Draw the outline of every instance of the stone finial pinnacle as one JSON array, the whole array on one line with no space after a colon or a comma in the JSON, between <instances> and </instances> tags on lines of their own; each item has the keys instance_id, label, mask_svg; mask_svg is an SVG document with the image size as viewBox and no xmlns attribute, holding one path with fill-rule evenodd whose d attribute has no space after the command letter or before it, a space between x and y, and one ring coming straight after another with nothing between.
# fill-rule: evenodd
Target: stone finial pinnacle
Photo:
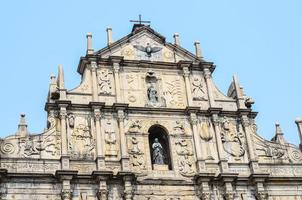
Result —
<instances>
[{"instance_id":1,"label":"stone finial pinnacle","mask_svg":"<svg viewBox=\"0 0 302 200\"><path fill-rule=\"evenodd\" d=\"M94 51L92 43L92 32L91 34L90 32L86 34L87 40L87 49L86 54L88 55L92 55Z\"/></svg>"},{"instance_id":2,"label":"stone finial pinnacle","mask_svg":"<svg viewBox=\"0 0 302 200\"><path fill-rule=\"evenodd\" d=\"M201 49L200 44L200 42L199 41L195 41L194 43L195 49L195 53L196 57L201 58L203 58Z\"/></svg>"},{"instance_id":3,"label":"stone finial pinnacle","mask_svg":"<svg viewBox=\"0 0 302 200\"><path fill-rule=\"evenodd\" d=\"M64 74L63 67L60 63L58 66L58 80L57 78L58 84L58 88L60 89L64 89L65 85L64 87Z\"/></svg>"},{"instance_id":4,"label":"stone finial pinnacle","mask_svg":"<svg viewBox=\"0 0 302 200\"><path fill-rule=\"evenodd\" d=\"M280 124L277 122L276 121L275 128L275 135L272 140L273 141L279 144L285 144L286 142L283 136L284 135L282 130L281 129Z\"/></svg>"},{"instance_id":5,"label":"stone finial pinnacle","mask_svg":"<svg viewBox=\"0 0 302 200\"><path fill-rule=\"evenodd\" d=\"M180 46L180 41L179 34L178 33L174 33L173 38L174 36L174 43L175 45Z\"/></svg>"},{"instance_id":6,"label":"stone finial pinnacle","mask_svg":"<svg viewBox=\"0 0 302 200\"><path fill-rule=\"evenodd\" d=\"M23 113L21 113L20 116L20 122L19 120L17 135L21 137L25 137L28 133L27 129L27 125L25 116L27 116Z\"/></svg>"},{"instance_id":7,"label":"stone finial pinnacle","mask_svg":"<svg viewBox=\"0 0 302 200\"><path fill-rule=\"evenodd\" d=\"M300 143L300 148L302 151L302 119L299 117L298 116L295 120L295 122L297 126L299 135Z\"/></svg>"},{"instance_id":8,"label":"stone finial pinnacle","mask_svg":"<svg viewBox=\"0 0 302 200\"><path fill-rule=\"evenodd\" d=\"M108 46L112 44L113 43L112 34L112 28L111 27L107 27L106 32L107 30L107 44Z\"/></svg>"}]
</instances>

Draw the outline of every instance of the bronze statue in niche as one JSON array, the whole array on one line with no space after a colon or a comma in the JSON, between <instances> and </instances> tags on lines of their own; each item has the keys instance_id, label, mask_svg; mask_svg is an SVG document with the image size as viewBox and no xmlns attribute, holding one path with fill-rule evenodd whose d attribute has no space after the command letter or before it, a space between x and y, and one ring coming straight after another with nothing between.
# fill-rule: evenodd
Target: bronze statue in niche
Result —
<instances>
[{"instance_id":1,"label":"bronze statue in niche","mask_svg":"<svg viewBox=\"0 0 302 200\"><path fill-rule=\"evenodd\" d=\"M171 170L172 168L172 164L170 154L169 140L168 135L164 128L158 125L153 125L155 126L151 126L148 132L149 132L149 141L151 160L153 168L154 170L156 166L160 165L161 166L167 170Z\"/></svg>"}]
</instances>

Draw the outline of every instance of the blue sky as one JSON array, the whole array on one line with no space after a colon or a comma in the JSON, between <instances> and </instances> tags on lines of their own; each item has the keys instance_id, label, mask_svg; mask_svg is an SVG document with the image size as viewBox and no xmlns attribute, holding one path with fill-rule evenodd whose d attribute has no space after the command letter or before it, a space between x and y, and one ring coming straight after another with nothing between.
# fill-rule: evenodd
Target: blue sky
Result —
<instances>
[{"instance_id":1,"label":"blue sky","mask_svg":"<svg viewBox=\"0 0 302 200\"><path fill-rule=\"evenodd\" d=\"M1 27L0 40L1 77L0 82L1 93L0 104L0 136L3 137L16 132L20 112L26 113L30 132L35 133L41 132L46 125L46 114L44 107L48 90L49 78L52 73L57 74L57 64L62 64L65 70L66 87L70 89L78 85L81 77L76 72L79 57L85 55L86 45L86 40L85 36L88 31L93 33L94 49L100 49L106 45L106 27L111 26L113 30L113 36L115 40L131 32L132 25L128 20L137 18L138 14L142 14L144 19L152 21L151 26L166 37L168 41L173 41L172 33L179 32L182 47L194 52L193 42L199 39L205 59L218 65L213 75L216 83L221 90L226 93L233 74L237 75L247 95L253 97L256 102L252 109L259 112L257 119L259 134L269 140L274 134L274 122L279 121L286 138L290 142L298 144L298 134L294 119L298 116L302 116L301 104L302 100L301 84L302 66L301 56L302 50L302 1L296 0L265 0L242 1L236 0L213 0L209 1L199 0L176 1L166 0L141 1L137 0L127 1L76 1L59 0L45 1L31 0L21 1L11 0L0 2L0 23Z\"/></svg>"}]
</instances>

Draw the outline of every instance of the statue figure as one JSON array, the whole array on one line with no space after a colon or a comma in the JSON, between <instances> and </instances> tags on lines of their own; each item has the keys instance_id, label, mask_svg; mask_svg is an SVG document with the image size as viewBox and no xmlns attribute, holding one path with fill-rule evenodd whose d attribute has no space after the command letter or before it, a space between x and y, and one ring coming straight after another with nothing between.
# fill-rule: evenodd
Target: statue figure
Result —
<instances>
[{"instance_id":1,"label":"statue figure","mask_svg":"<svg viewBox=\"0 0 302 200\"><path fill-rule=\"evenodd\" d=\"M154 85L154 83L151 83L147 91L148 96L148 100L152 103L156 103L158 102L158 98L157 91Z\"/></svg>"},{"instance_id":2,"label":"statue figure","mask_svg":"<svg viewBox=\"0 0 302 200\"><path fill-rule=\"evenodd\" d=\"M165 164L164 161L163 148L161 144L159 143L158 138L155 138L153 145L152 143L153 157L153 164L163 165Z\"/></svg>"}]
</instances>

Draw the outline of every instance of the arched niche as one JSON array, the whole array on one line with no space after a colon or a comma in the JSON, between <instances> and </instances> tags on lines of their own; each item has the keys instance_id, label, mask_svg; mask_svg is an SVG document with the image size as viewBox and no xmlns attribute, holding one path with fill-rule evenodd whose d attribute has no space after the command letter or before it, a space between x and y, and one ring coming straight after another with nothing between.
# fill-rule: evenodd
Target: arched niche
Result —
<instances>
[{"instance_id":1,"label":"arched niche","mask_svg":"<svg viewBox=\"0 0 302 200\"><path fill-rule=\"evenodd\" d=\"M149 144L151 158L152 168L153 170L155 165L169 166L167 168L167 169L172 170L171 153L170 149L168 133L165 128L159 125L154 125L150 127L148 131L149 135L148 137L149 139ZM153 143L160 143L156 145L162 147L163 161L163 163L155 163L157 159L154 158L154 147L157 146Z\"/></svg>"}]
</instances>

